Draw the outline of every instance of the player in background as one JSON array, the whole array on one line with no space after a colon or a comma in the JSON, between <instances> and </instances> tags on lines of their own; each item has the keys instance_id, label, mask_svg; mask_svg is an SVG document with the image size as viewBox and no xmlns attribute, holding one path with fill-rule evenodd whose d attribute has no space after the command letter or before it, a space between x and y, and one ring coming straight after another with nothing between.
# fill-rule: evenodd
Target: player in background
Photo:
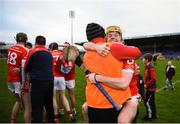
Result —
<instances>
[{"instance_id":1,"label":"player in background","mask_svg":"<svg viewBox=\"0 0 180 124\"><path fill-rule=\"evenodd\" d=\"M152 63L153 63L153 57L151 53L145 53L143 57L143 62L145 66L144 75L144 86L146 90L146 97L145 102L146 110L146 114L144 118L144 120L153 120L157 118L156 113L155 95L156 87L156 82L157 78L155 70Z\"/></svg>"},{"instance_id":2,"label":"player in background","mask_svg":"<svg viewBox=\"0 0 180 124\"><path fill-rule=\"evenodd\" d=\"M24 72L24 66L25 62L23 59L21 66L21 76L22 78L20 79L24 80L21 86L21 96L23 101L24 109L24 119L25 123L31 123L31 110L32 112L31 108L31 104L30 93L31 84L29 79L29 75L27 74L26 76ZM27 49L28 51L28 53L31 48L32 50L32 44L30 42L26 42L25 47L29 49Z\"/></svg>"},{"instance_id":3,"label":"player in background","mask_svg":"<svg viewBox=\"0 0 180 124\"><path fill-rule=\"evenodd\" d=\"M168 62L165 68L166 79L164 91L165 89L167 91L169 87L170 84L172 90L174 90L174 87L173 78L175 75L175 68L176 68L172 63L172 61L168 61Z\"/></svg>"},{"instance_id":4,"label":"player in background","mask_svg":"<svg viewBox=\"0 0 180 124\"><path fill-rule=\"evenodd\" d=\"M11 113L11 123L15 123L16 121L16 116L20 106L21 102L20 94L21 92L21 84L20 69L22 61L23 60L26 58L28 52L26 48L25 49L25 45L27 41L27 35L25 33L19 32L21 33L17 33L15 38L17 43L9 48L8 49L8 57L7 61L8 69L8 76L7 78L8 88L13 94L16 100Z\"/></svg>"},{"instance_id":5,"label":"player in background","mask_svg":"<svg viewBox=\"0 0 180 124\"><path fill-rule=\"evenodd\" d=\"M54 91L53 102L55 118L55 122L58 122L58 110L56 98L56 91L57 91L60 97L59 101L63 103L62 104L66 111L70 120L74 119L73 118L72 112L70 110L70 106L68 101L65 95L66 84L65 83L64 75L60 70L62 64L63 52L59 50L58 49L58 44L56 42L49 44L49 48L51 51L51 53L53 57L53 67L54 83Z\"/></svg>"},{"instance_id":6,"label":"player in background","mask_svg":"<svg viewBox=\"0 0 180 124\"><path fill-rule=\"evenodd\" d=\"M32 45L30 42L27 42L25 46L26 48L31 49L32 49L33 46Z\"/></svg>"},{"instance_id":7,"label":"player in background","mask_svg":"<svg viewBox=\"0 0 180 124\"><path fill-rule=\"evenodd\" d=\"M31 49L28 54L24 67L25 73L29 73L30 77L31 85L31 95L32 115L32 121L30 122L43 122L43 107L45 107L47 114L48 123L49 122L54 123L54 117L53 100L53 96L54 78L52 68L53 59L52 55L45 46L46 44L46 38L43 36L40 35L36 37L35 44L35 48Z\"/></svg>"},{"instance_id":8,"label":"player in background","mask_svg":"<svg viewBox=\"0 0 180 124\"><path fill-rule=\"evenodd\" d=\"M75 86L75 64L73 62L69 61L65 61L64 66L69 66L69 68L71 68L70 72L64 75L65 79L66 85L70 99L70 102L71 110L73 114L74 117L77 113L76 106L76 102L74 90ZM61 104L60 102L60 108L59 112L63 114L62 102ZM67 42L64 43L65 47L67 47L71 45Z\"/></svg>"}]
</instances>

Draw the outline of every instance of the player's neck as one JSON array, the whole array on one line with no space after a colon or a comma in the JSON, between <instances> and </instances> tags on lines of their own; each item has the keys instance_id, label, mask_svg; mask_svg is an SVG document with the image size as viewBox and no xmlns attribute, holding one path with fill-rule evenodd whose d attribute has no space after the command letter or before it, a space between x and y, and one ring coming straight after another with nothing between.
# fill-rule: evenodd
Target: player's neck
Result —
<instances>
[{"instance_id":1,"label":"player's neck","mask_svg":"<svg viewBox=\"0 0 180 124\"><path fill-rule=\"evenodd\" d=\"M25 46L25 44L23 43L18 43L16 44Z\"/></svg>"}]
</instances>

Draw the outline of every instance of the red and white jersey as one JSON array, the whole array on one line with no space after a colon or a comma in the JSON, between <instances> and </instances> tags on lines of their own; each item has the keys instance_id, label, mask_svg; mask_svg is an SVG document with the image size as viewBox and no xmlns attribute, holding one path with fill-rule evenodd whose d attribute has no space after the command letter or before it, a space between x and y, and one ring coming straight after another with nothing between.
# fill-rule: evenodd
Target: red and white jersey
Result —
<instances>
[{"instance_id":1,"label":"red and white jersey","mask_svg":"<svg viewBox=\"0 0 180 124\"><path fill-rule=\"evenodd\" d=\"M8 57L7 61L8 69L8 77L7 81L10 82L20 82L20 71L18 71L18 69L20 70L21 63L23 59L26 59L28 51L27 48L26 49L23 45L17 44L13 46L11 46L8 50Z\"/></svg>"},{"instance_id":2,"label":"red and white jersey","mask_svg":"<svg viewBox=\"0 0 180 124\"><path fill-rule=\"evenodd\" d=\"M129 88L130 86L131 96L135 96L135 95L139 94L138 85L137 87L138 79L138 75L133 75L133 77L130 83Z\"/></svg>"},{"instance_id":3,"label":"red and white jersey","mask_svg":"<svg viewBox=\"0 0 180 124\"><path fill-rule=\"evenodd\" d=\"M51 53L53 57L53 75L56 77L63 77L64 75L64 74L60 72L60 68L62 63L63 62L58 59L62 57L63 57L63 52L59 50L53 50Z\"/></svg>"},{"instance_id":4,"label":"red and white jersey","mask_svg":"<svg viewBox=\"0 0 180 124\"><path fill-rule=\"evenodd\" d=\"M65 74L65 79L66 81L71 80L75 80L75 64L74 63L70 61L66 61L65 63L70 67L72 67L71 71L67 74Z\"/></svg>"},{"instance_id":5,"label":"red and white jersey","mask_svg":"<svg viewBox=\"0 0 180 124\"><path fill-rule=\"evenodd\" d=\"M129 86L131 91L131 96L135 96L139 94L138 83L138 76L139 78L138 74L140 73L137 72L139 68L139 66L135 63L134 62L134 67L133 67L135 72L133 76ZM132 65L131 64L131 66L132 66Z\"/></svg>"}]
</instances>

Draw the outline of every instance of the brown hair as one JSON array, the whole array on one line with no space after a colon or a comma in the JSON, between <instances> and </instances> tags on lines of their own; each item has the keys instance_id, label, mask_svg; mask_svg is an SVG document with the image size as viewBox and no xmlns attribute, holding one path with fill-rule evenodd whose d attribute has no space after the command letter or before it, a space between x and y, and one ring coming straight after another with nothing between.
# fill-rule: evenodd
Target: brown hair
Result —
<instances>
[{"instance_id":1,"label":"brown hair","mask_svg":"<svg viewBox=\"0 0 180 124\"><path fill-rule=\"evenodd\" d=\"M118 32L118 33L120 36L122 40L122 31L120 27L118 26L108 26L106 29L105 42L107 42L107 37L108 33L113 32Z\"/></svg>"},{"instance_id":2,"label":"brown hair","mask_svg":"<svg viewBox=\"0 0 180 124\"><path fill-rule=\"evenodd\" d=\"M144 54L144 59L147 60L149 61L147 62L151 62L153 58L152 54L151 53L148 53Z\"/></svg>"}]
</instances>

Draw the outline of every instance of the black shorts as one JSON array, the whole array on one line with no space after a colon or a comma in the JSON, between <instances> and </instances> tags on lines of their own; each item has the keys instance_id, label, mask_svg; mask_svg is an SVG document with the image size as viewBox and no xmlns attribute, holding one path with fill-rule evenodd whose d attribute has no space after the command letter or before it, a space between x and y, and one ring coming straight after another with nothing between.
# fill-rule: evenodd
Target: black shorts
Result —
<instances>
[{"instance_id":1,"label":"black shorts","mask_svg":"<svg viewBox=\"0 0 180 124\"><path fill-rule=\"evenodd\" d=\"M104 109L100 109L89 107L88 106L88 111L89 123L117 123L117 118L118 116L120 111L115 110L115 108Z\"/></svg>"}]
</instances>

